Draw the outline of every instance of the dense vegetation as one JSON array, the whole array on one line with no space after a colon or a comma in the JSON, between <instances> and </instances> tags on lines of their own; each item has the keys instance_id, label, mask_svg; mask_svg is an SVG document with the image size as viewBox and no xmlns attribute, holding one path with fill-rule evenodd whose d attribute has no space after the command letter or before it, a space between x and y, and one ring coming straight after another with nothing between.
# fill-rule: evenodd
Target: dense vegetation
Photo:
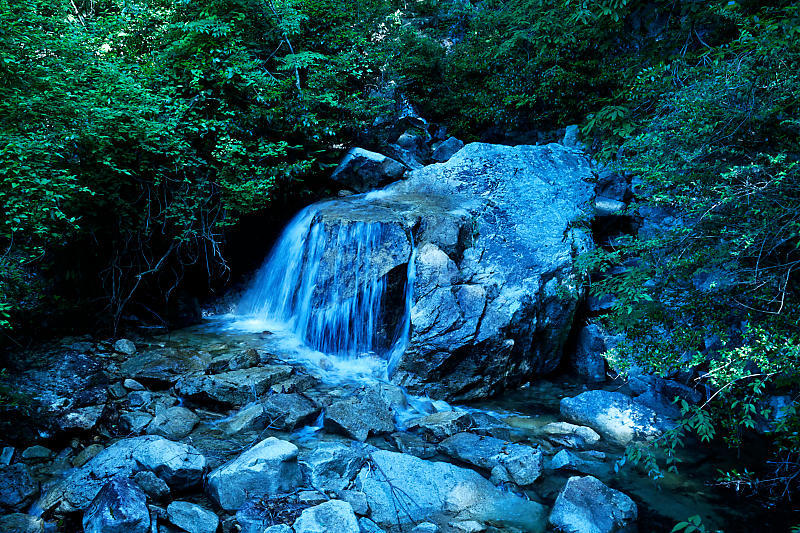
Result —
<instances>
[{"instance_id":1,"label":"dense vegetation","mask_svg":"<svg viewBox=\"0 0 800 533\"><path fill-rule=\"evenodd\" d=\"M800 9L793 3L591 0L377 1L208 0L202 3L161 0L34 1L23 4L0 0L0 198L5 208L0 227L0 321L21 323L30 311L56 305L106 311L111 326L131 307L154 308L154 298L184 288L191 270L193 284L226 274L225 234L244 215L269 209L270 203L324 190L323 172L345 145L375 130L370 126L403 96L465 139L531 139L574 122L582 124L583 141L614 169L634 177L637 198L629 210L633 220L644 210L665 223L660 234L618 239L583 259L594 294L613 293L618 300L604 325L628 338L608 356L618 372L640 367L667 376L682 376L706 393L707 402L684 406L685 423L661 442L671 468L671 451L691 436L708 443L744 446L756 435L769 441L768 454L721 476L719 483L781 499L796 495L800 481L800 344L797 282L800 251ZM659 476L662 454L633 448L628 454Z\"/></svg>"}]
</instances>

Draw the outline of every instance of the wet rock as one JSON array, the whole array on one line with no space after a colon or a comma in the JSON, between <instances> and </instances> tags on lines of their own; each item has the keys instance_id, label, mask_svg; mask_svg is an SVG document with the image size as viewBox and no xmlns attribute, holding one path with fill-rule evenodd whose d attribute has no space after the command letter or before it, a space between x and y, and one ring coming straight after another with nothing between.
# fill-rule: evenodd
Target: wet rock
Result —
<instances>
[{"instance_id":1,"label":"wet rock","mask_svg":"<svg viewBox=\"0 0 800 533\"><path fill-rule=\"evenodd\" d=\"M349 398L331 404L326 410L324 422L326 429L330 431L340 433L363 442L368 436L391 432L395 430L392 411L380 395L370 390L365 390Z\"/></svg>"},{"instance_id":2,"label":"wet rock","mask_svg":"<svg viewBox=\"0 0 800 533\"><path fill-rule=\"evenodd\" d=\"M458 467L449 463L425 461L408 455L380 450L370 454L370 463L359 472L356 482L357 487L365 493L371 510L371 519L380 525L388 527L423 521L444 512L461 520L500 521L510 526L525 530L539 530L544 516L544 508L539 504L500 490L475 471Z\"/></svg>"},{"instance_id":3,"label":"wet rock","mask_svg":"<svg viewBox=\"0 0 800 533\"><path fill-rule=\"evenodd\" d=\"M86 510L82 522L85 533L150 533L150 512L147 506L145 494L131 481L122 477L115 477L103 486Z\"/></svg>"},{"instance_id":4,"label":"wet rock","mask_svg":"<svg viewBox=\"0 0 800 533\"><path fill-rule=\"evenodd\" d=\"M216 533L219 525L219 519L216 514L198 505L183 501L175 501L170 503L166 510L169 521L189 533Z\"/></svg>"},{"instance_id":5,"label":"wet rock","mask_svg":"<svg viewBox=\"0 0 800 533\"><path fill-rule=\"evenodd\" d=\"M446 140L439 143L433 151L432 155L432 159L437 162L444 162L448 160L456 153L464 147L464 143L455 137L451 137Z\"/></svg>"},{"instance_id":6,"label":"wet rock","mask_svg":"<svg viewBox=\"0 0 800 533\"><path fill-rule=\"evenodd\" d=\"M207 488L210 495L224 510L238 510L248 498L270 496L282 492L286 492L300 485L301 479L297 461L298 449L294 444L271 437L262 441L243 453L233 460L212 472L208 477Z\"/></svg>"},{"instance_id":7,"label":"wet rock","mask_svg":"<svg viewBox=\"0 0 800 533\"><path fill-rule=\"evenodd\" d=\"M600 440L600 435L589 427L572 424L565 422L556 422L545 425L542 429L542 433L551 441L566 447L581 449L592 446Z\"/></svg>"},{"instance_id":8,"label":"wet rock","mask_svg":"<svg viewBox=\"0 0 800 533\"><path fill-rule=\"evenodd\" d=\"M23 450L22 454L22 458L26 460L35 462L38 461L43 461L48 459L52 457L54 453L50 449L40 445L34 445Z\"/></svg>"},{"instance_id":9,"label":"wet rock","mask_svg":"<svg viewBox=\"0 0 800 533\"><path fill-rule=\"evenodd\" d=\"M0 517L0 531L11 533L44 533L44 523L42 519L27 514L19 513L14 513Z\"/></svg>"},{"instance_id":10,"label":"wet rock","mask_svg":"<svg viewBox=\"0 0 800 533\"><path fill-rule=\"evenodd\" d=\"M233 371L243 369L255 367L260 363L260 356L257 350L251 348L235 355L228 360L228 368Z\"/></svg>"},{"instance_id":11,"label":"wet rock","mask_svg":"<svg viewBox=\"0 0 800 533\"><path fill-rule=\"evenodd\" d=\"M437 442L457 433L466 430L471 424L471 419L468 413L460 411L441 411L409 421L408 425L408 429L412 431L416 431Z\"/></svg>"},{"instance_id":12,"label":"wet rock","mask_svg":"<svg viewBox=\"0 0 800 533\"><path fill-rule=\"evenodd\" d=\"M262 404L254 402L245 406L238 411L219 423L219 427L228 435L232 435L244 431L259 431L264 429L267 425L268 420Z\"/></svg>"},{"instance_id":13,"label":"wet rock","mask_svg":"<svg viewBox=\"0 0 800 533\"><path fill-rule=\"evenodd\" d=\"M605 359L603 356L607 349L606 342L606 336L602 329L596 324L590 324L581 329L579 334L575 353L570 359L570 365L577 374L588 382L596 383L605 381L606 377L606 370Z\"/></svg>"},{"instance_id":14,"label":"wet rock","mask_svg":"<svg viewBox=\"0 0 800 533\"><path fill-rule=\"evenodd\" d=\"M570 477L566 485L557 498L549 519L550 524L558 530L579 533L612 533L618 531L636 520L638 512L636 505L627 495L608 487L592 476L580 477Z\"/></svg>"},{"instance_id":15,"label":"wet rock","mask_svg":"<svg viewBox=\"0 0 800 533\"><path fill-rule=\"evenodd\" d=\"M179 378L188 374L203 373L208 363L208 357L200 353L186 353L170 348L161 348L163 349L150 350L137 354L127 360L121 365L120 370L122 375L139 381L165 387L173 385Z\"/></svg>"},{"instance_id":16,"label":"wet rock","mask_svg":"<svg viewBox=\"0 0 800 533\"><path fill-rule=\"evenodd\" d=\"M319 380L311 376L304 374L294 374L287 379L275 384L270 387L271 392L276 393L301 393L313 388L318 385Z\"/></svg>"},{"instance_id":17,"label":"wet rock","mask_svg":"<svg viewBox=\"0 0 800 533\"><path fill-rule=\"evenodd\" d=\"M161 501L166 499L170 494L169 486L160 478L150 471L142 471L136 473L133 478L137 484L147 496L156 501Z\"/></svg>"},{"instance_id":18,"label":"wet rock","mask_svg":"<svg viewBox=\"0 0 800 533\"><path fill-rule=\"evenodd\" d=\"M114 343L113 347L115 352L122 354L128 355L132 355L136 353L137 349L135 344L131 341L127 339L119 339Z\"/></svg>"},{"instance_id":19,"label":"wet rock","mask_svg":"<svg viewBox=\"0 0 800 533\"><path fill-rule=\"evenodd\" d=\"M199 417L195 413L188 409L183 407L170 407L157 414L147 428L147 433L149 434L162 436L171 440L178 440L188 435L199 421Z\"/></svg>"},{"instance_id":20,"label":"wet rock","mask_svg":"<svg viewBox=\"0 0 800 533\"><path fill-rule=\"evenodd\" d=\"M589 426L596 430L603 437L616 444L624 446L635 440L651 440L659 436L671 426L668 422L657 415L655 411L634 401L629 397L621 393L601 390L594 390L585 392L575 397L562 399L560 403L561 416L577 424Z\"/></svg>"},{"instance_id":21,"label":"wet rock","mask_svg":"<svg viewBox=\"0 0 800 533\"><path fill-rule=\"evenodd\" d=\"M123 431L133 435L141 434L153 419L153 416L148 413L140 411L131 411L120 414L120 425Z\"/></svg>"},{"instance_id":22,"label":"wet rock","mask_svg":"<svg viewBox=\"0 0 800 533\"><path fill-rule=\"evenodd\" d=\"M23 462L0 467L0 508L12 511L21 511L29 505L39 493L39 483L34 480L28 467Z\"/></svg>"},{"instance_id":23,"label":"wet rock","mask_svg":"<svg viewBox=\"0 0 800 533\"><path fill-rule=\"evenodd\" d=\"M365 457L369 450L366 446L355 443L347 444L336 442L320 442L314 449L302 455L299 460L300 467L304 477L309 485L319 490L327 490L338 492L346 489L364 464Z\"/></svg>"},{"instance_id":24,"label":"wet rock","mask_svg":"<svg viewBox=\"0 0 800 533\"><path fill-rule=\"evenodd\" d=\"M514 482L520 485L527 485L532 483L540 476L542 469L542 455L540 450L520 444L511 444L492 437L475 435L471 433L462 432L445 439L439 446L440 451L452 457L490 471L499 466L503 467Z\"/></svg>"},{"instance_id":25,"label":"wet rock","mask_svg":"<svg viewBox=\"0 0 800 533\"><path fill-rule=\"evenodd\" d=\"M360 533L358 522L350 504L346 502L337 500L330 501L304 510L293 525L294 533L326 533L334 531L338 533Z\"/></svg>"},{"instance_id":26,"label":"wet rock","mask_svg":"<svg viewBox=\"0 0 800 533\"><path fill-rule=\"evenodd\" d=\"M400 451L424 459L434 457L437 453L437 445L427 441L418 436L404 432L393 433L392 436L397 447Z\"/></svg>"},{"instance_id":27,"label":"wet rock","mask_svg":"<svg viewBox=\"0 0 800 533\"><path fill-rule=\"evenodd\" d=\"M424 522L419 524L412 529L410 533L439 533L440 529L437 525L430 522Z\"/></svg>"},{"instance_id":28,"label":"wet rock","mask_svg":"<svg viewBox=\"0 0 800 533\"><path fill-rule=\"evenodd\" d=\"M364 192L385 185L402 177L406 168L398 162L386 156L360 148L353 148L348 151L332 174L331 179L357 192Z\"/></svg>"},{"instance_id":29,"label":"wet rock","mask_svg":"<svg viewBox=\"0 0 800 533\"><path fill-rule=\"evenodd\" d=\"M316 405L303 395L295 393L287 394L273 394L267 397L263 403L263 409L268 422L269 427L281 430L292 431L300 427L311 424L320 415L320 409Z\"/></svg>"},{"instance_id":30,"label":"wet rock","mask_svg":"<svg viewBox=\"0 0 800 533\"><path fill-rule=\"evenodd\" d=\"M594 460L588 460L574 453L567 450L560 450L551 460L549 466L550 470L569 470L586 474L591 474L598 475L600 464Z\"/></svg>"},{"instance_id":31,"label":"wet rock","mask_svg":"<svg viewBox=\"0 0 800 533\"><path fill-rule=\"evenodd\" d=\"M292 528L285 524L280 524L278 525L274 525L266 528L262 533L294 533Z\"/></svg>"},{"instance_id":32,"label":"wet rock","mask_svg":"<svg viewBox=\"0 0 800 533\"><path fill-rule=\"evenodd\" d=\"M52 511L62 514L85 509L107 482L115 476L129 477L139 470L150 470L161 478L173 489L183 489L200 484L206 465L206 460L196 449L189 445L170 441L159 436L144 436L121 440L111 445L94 457L85 465L49 489L45 494L40 503L44 511Z\"/></svg>"},{"instance_id":33,"label":"wet rock","mask_svg":"<svg viewBox=\"0 0 800 533\"><path fill-rule=\"evenodd\" d=\"M292 367L284 365L266 365L260 367L236 370L220 374L195 376L184 378L177 383L176 389L179 394L197 401L210 401L222 404L233 405L244 405L248 403L265 397L271 386L287 378L292 372Z\"/></svg>"},{"instance_id":34,"label":"wet rock","mask_svg":"<svg viewBox=\"0 0 800 533\"><path fill-rule=\"evenodd\" d=\"M80 451L77 455L72 461L72 465L76 467L81 467L98 454L105 448L99 444L92 444Z\"/></svg>"}]
</instances>

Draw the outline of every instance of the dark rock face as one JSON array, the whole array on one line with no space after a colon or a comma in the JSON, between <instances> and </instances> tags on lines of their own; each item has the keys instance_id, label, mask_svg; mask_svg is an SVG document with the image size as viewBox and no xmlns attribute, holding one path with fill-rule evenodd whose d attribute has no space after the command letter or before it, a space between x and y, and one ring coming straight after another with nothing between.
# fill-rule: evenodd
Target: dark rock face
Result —
<instances>
[{"instance_id":1,"label":"dark rock face","mask_svg":"<svg viewBox=\"0 0 800 533\"><path fill-rule=\"evenodd\" d=\"M117 477L108 482L97 495L86 510L83 519L84 533L150 533L150 514L146 502L146 496L137 485L128 479Z\"/></svg>"},{"instance_id":2,"label":"dark rock face","mask_svg":"<svg viewBox=\"0 0 800 533\"><path fill-rule=\"evenodd\" d=\"M554 507L549 519L551 525L560 531L567 531L575 533L612 533L620 530L637 519L638 512L636 504L626 495L608 487L594 477L571 477L564 488L558 496Z\"/></svg>"},{"instance_id":3,"label":"dark rock face","mask_svg":"<svg viewBox=\"0 0 800 533\"><path fill-rule=\"evenodd\" d=\"M21 511L32 502L39 492L39 483L32 478L29 468L25 464L17 463L6 466L0 466L0 509L4 509L14 511Z\"/></svg>"},{"instance_id":4,"label":"dark rock face","mask_svg":"<svg viewBox=\"0 0 800 533\"><path fill-rule=\"evenodd\" d=\"M47 436L64 431L85 431L93 428L103 414L108 397L109 380L102 368L101 362L96 357L73 351L70 351L57 355L46 363L44 368L27 371L13 381L13 385L21 392L34 398L35 414L31 421Z\"/></svg>"},{"instance_id":5,"label":"dark rock face","mask_svg":"<svg viewBox=\"0 0 800 533\"><path fill-rule=\"evenodd\" d=\"M348 151L330 178L342 185L358 192L364 192L387 184L395 180L400 179L405 171L405 167L398 162L384 155L359 148L353 148Z\"/></svg>"},{"instance_id":6,"label":"dark rock face","mask_svg":"<svg viewBox=\"0 0 800 533\"><path fill-rule=\"evenodd\" d=\"M606 373L605 360L603 356L607 348L605 335L601 328L595 324L590 324L581 329L579 335L575 353L570 359L570 365L577 374L588 382L600 382L605 381Z\"/></svg>"}]
</instances>

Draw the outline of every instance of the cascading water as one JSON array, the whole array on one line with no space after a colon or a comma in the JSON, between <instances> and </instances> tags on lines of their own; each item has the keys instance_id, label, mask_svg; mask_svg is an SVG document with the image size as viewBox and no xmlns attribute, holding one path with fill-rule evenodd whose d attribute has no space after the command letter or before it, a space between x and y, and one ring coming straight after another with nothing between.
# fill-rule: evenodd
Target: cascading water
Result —
<instances>
[{"instance_id":1,"label":"cascading water","mask_svg":"<svg viewBox=\"0 0 800 533\"><path fill-rule=\"evenodd\" d=\"M321 352L338 356L353 357L365 354L377 354L391 361L396 359L398 350L404 350L408 334L410 303L413 290L413 250L407 259L402 302L393 302L388 298L389 274L378 259L389 245L387 225L382 222L352 219L346 215L363 206L369 207L369 203L345 203L328 202L321 205L328 207L335 206L341 210L342 217L323 217L319 203L306 208L290 222L239 304L237 314L287 326L308 346ZM403 306L400 320L393 324L389 317L397 315L396 310L386 308L394 304Z\"/></svg>"}]
</instances>

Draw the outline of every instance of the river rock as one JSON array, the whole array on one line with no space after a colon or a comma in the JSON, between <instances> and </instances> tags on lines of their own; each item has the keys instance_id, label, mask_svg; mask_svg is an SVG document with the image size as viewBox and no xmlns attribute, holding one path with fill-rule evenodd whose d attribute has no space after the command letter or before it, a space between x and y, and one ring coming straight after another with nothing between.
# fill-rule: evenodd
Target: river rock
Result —
<instances>
[{"instance_id":1,"label":"river rock","mask_svg":"<svg viewBox=\"0 0 800 533\"><path fill-rule=\"evenodd\" d=\"M331 176L331 179L348 188L360 192L364 192L385 185L402 177L406 168L398 162L384 155L361 148L352 148L345 155Z\"/></svg>"},{"instance_id":2,"label":"river rock","mask_svg":"<svg viewBox=\"0 0 800 533\"><path fill-rule=\"evenodd\" d=\"M430 522L424 522L417 525L411 530L411 533L439 533L440 529L437 525Z\"/></svg>"},{"instance_id":3,"label":"river rock","mask_svg":"<svg viewBox=\"0 0 800 533\"><path fill-rule=\"evenodd\" d=\"M16 463L8 466L0 466L0 508L12 511L20 511L27 507L39 493L39 483L34 480L27 465L20 463Z\"/></svg>"},{"instance_id":4,"label":"river rock","mask_svg":"<svg viewBox=\"0 0 800 533\"><path fill-rule=\"evenodd\" d=\"M82 467L49 489L44 495L40 504L45 511L53 511L63 514L85 509L105 484L115 476L129 477L139 470L148 470L153 472L174 489L183 489L200 484L206 465L206 460L195 448L186 444L173 442L159 436L150 435L121 440L106 448Z\"/></svg>"},{"instance_id":5,"label":"river rock","mask_svg":"<svg viewBox=\"0 0 800 533\"><path fill-rule=\"evenodd\" d=\"M359 533L360 531L357 519L350 504L339 500L333 500L304 510L293 525L294 533L326 533L330 532L345 533Z\"/></svg>"},{"instance_id":6,"label":"river rock","mask_svg":"<svg viewBox=\"0 0 800 533\"><path fill-rule=\"evenodd\" d=\"M447 463L426 461L409 455L380 450L371 453L369 463L359 473L356 480L357 487L365 493L371 510L371 519L380 525L388 527L424 521L444 513L462 520L492 521L531 531L541 531L544 518L544 507L539 504L500 490L476 472Z\"/></svg>"},{"instance_id":7,"label":"river rock","mask_svg":"<svg viewBox=\"0 0 800 533\"><path fill-rule=\"evenodd\" d=\"M292 431L300 427L311 424L319 415L321 410L310 400L301 394L293 393L286 394L272 394L265 399L263 403L263 408L269 427L281 430Z\"/></svg>"},{"instance_id":8,"label":"river rock","mask_svg":"<svg viewBox=\"0 0 800 533\"><path fill-rule=\"evenodd\" d=\"M289 491L300 485L301 479L297 461L298 449L294 444L271 437L260 442L231 461L212 472L208 477L207 488L210 495L224 510L238 510L248 498L271 496L279 493Z\"/></svg>"},{"instance_id":9,"label":"river rock","mask_svg":"<svg viewBox=\"0 0 800 533\"><path fill-rule=\"evenodd\" d=\"M139 487L144 491L147 496L156 501L160 501L166 499L170 494L169 486L160 478L150 471L142 471L136 473L133 478Z\"/></svg>"},{"instance_id":10,"label":"river rock","mask_svg":"<svg viewBox=\"0 0 800 533\"><path fill-rule=\"evenodd\" d=\"M624 446L635 440L652 440L671 427L670 423L657 415L655 411L634 401L623 393L600 390L594 390L585 392L573 398L563 398L560 403L561 416L577 424L590 426L605 438L616 444Z\"/></svg>"},{"instance_id":11,"label":"river rock","mask_svg":"<svg viewBox=\"0 0 800 533\"><path fill-rule=\"evenodd\" d=\"M120 368L121 375L135 380L160 386L169 386L174 384L179 378L188 374L195 374L202 373L208 365L210 358L202 353L185 352L170 348L162 348L139 353L125 361Z\"/></svg>"},{"instance_id":12,"label":"river rock","mask_svg":"<svg viewBox=\"0 0 800 533\"><path fill-rule=\"evenodd\" d=\"M470 415L466 412L452 410L454 411L441 411L422 417L414 419L408 422L408 430L419 432L430 440L437 442L466 429L470 426L472 421Z\"/></svg>"},{"instance_id":13,"label":"river rock","mask_svg":"<svg viewBox=\"0 0 800 533\"><path fill-rule=\"evenodd\" d=\"M91 444L79 452L76 456L72 461L73 466L77 467L81 467L87 463L91 459L101 452L105 448L100 444Z\"/></svg>"},{"instance_id":14,"label":"river rock","mask_svg":"<svg viewBox=\"0 0 800 533\"><path fill-rule=\"evenodd\" d=\"M19 513L14 513L0 517L0 531L11 533L44 533L44 520L27 514Z\"/></svg>"},{"instance_id":15,"label":"river rock","mask_svg":"<svg viewBox=\"0 0 800 533\"><path fill-rule=\"evenodd\" d=\"M216 514L198 505L189 502L181 501L173 501L167 508L166 512L170 522L188 533L216 533L219 525L219 519Z\"/></svg>"},{"instance_id":16,"label":"river rock","mask_svg":"<svg viewBox=\"0 0 800 533\"><path fill-rule=\"evenodd\" d=\"M180 380L176 385L176 390L182 395L197 401L209 401L229 405L244 405L248 403L265 397L271 386L287 378L292 372L292 367L285 365L265 365L255 368L243 369L212 375L191 376Z\"/></svg>"},{"instance_id":17,"label":"river rock","mask_svg":"<svg viewBox=\"0 0 800 533\"><path fill-rule=\"evenodd\" d=\"M577 346L573 355L570 359L570 365L579 376L588 382L595 383L605 381L606 377L605 359L603 355L606 351L606 336L602 329L596 324L590 324L582 328L578 336Z\"/></svg>"},{"instance_id":18,"label":"river rock","mask_svg":"<svg viewBox=\"0 0 800 533\"><path fill-rule=\"evenodd\" d=\"M146 503L146 496L132 481L123 477L114 477L103 486L84 513L83 520L84 533L150 533L150 513Z\"/></svg>"},{"instance_id":19,"label":"river rock","mask_svg":"<svg viewBox=\"0 0 800 533\"><path fill-rule=\"evenodd\" d=\"M373 521L370 519L365 517L361 517L358 521L359 527L361 533L385 533L385 531Z\"/></svg>"},{"instance_id":20,"label":"river rock","mask_svg":"<svg viewBox=\"0 0 800 533\"><path fill-rule=\"evenodd\" d=\"M527 485L532 483L540 476L542 469L542 455L539 449L520 444L511 444L493 437L481 436L470 433L462 432L445 439L439 446L440 451L452 457L486 470L491 471L499 466L505 468L513 481L519 485Z\"/></svg>"},{"instance_id":21,"label":"river rock","mask_svg":"<svg viewBox=\"0 0 800 533\"><path fill-rule=\"evenodd\" d=\"M143 432L153 419L151 414L141 411L131 411L120 414L120 428L132 435L137 435Z\"/></svg>"},{"instance_id":22,"label":"river rock","mask_svg":"<svg viewBox=\"0 0 800 533\"><path fill-rule=\"evenodd\" d=\"M171 440L177 440L181 439L189 434L199 421L199 417L193 412L187 408L178 406L165 409L158 413L147 428L147 434L160 435Z\"/></svg>"},{"instance_id":23,"label":"river rock","mask_svg":"<svg viewBox=\"0 0 800 533\"><path fill-rule=\"evenodd\" d=\"M364 390L351 397L331 404L326 410L324 421L325 428L330 431L340 433L362 442L366 440L368 436L392 432L395 428L393 417L393 412L380 395L371 390Z\"/></svg>"},{"instance_id":24,"label":"river rock","mask_svg":"<svg viewBox=\"0 0 800 533\"><path fill-rule=\"evenodd\" d=\"M601 438L599 434L589 427L572 424L565 422L555 422L543 426L541 431L547 439L557 444L571 448L583 449L592 446L598 442Z\"/></svg>"},{"instance_id":25,"label":"river rock","mask_svg":"<svg viewBox=\"0 0 800 533\"><path fill-rule=\"evenodd\" d=\"M263 404L254 401L253 403L246 405L219 423L219 427L228 435L232 435L244 431L260 431L267 427L268 418L265 414Z\"/></svg>"},{"instance_id":26,"label":"river rock","mask_svg":"<svg viewBox=\"0 0 800 533\"><path fill-rule=\"evenodd\" d=\"M302 473L308 484L317 489L338 492L346 489L364 464L366 456L369 450L367 446L356 443L345 444L338 442L320 442L314 449L301 455L299 462Z\"/></svg>"},{"instance_id":27,"label":"river rock","mask_svg":"<svg viewBox=\"0 0 800 533\"><path fill-rule=\"evenodd\" d=\"M115 352L129 356L135 354L137 350L136 345L132 341L123 338L116 341L113 346Z\"/></svg>"},{"instance_id":28,"label":"river rock","mask_svg":"<svg viewBox=\"0 0 800 533\"><path fill-rule=\"evenodd\" d=\"M560 531L575 533L612 533L620 530L637 519L638 512L636 504L626 495L605 485L597 479L591 476L579 477L570 477L566 485L557 498L549 519L550 524Z\"/></svg>"},{"instance_id":29,"label":"river rock","mask_svg":"<svg viewBox=\"0 0 800 533\"><path fill-rule=\"evenodd\" d=\"M454 137L450 137L437 145L433 151L432 155L432 159L437 162L444 162L448 160L456 153L464 147L464 142Z\"/></svg>"},{"instance_id":30,"label":"river rock","mask_svg":"<svg viewBox=\"0 0 800 533\"><path fill-rule=\"evenodd\" d=\"M568 450L564 449L559 451L551 460L549 466L550 470L569 470L586 474L590 474L597 475L600 471L601 464L594 460L588 460Z\"/></svg>"}]
</instances>

